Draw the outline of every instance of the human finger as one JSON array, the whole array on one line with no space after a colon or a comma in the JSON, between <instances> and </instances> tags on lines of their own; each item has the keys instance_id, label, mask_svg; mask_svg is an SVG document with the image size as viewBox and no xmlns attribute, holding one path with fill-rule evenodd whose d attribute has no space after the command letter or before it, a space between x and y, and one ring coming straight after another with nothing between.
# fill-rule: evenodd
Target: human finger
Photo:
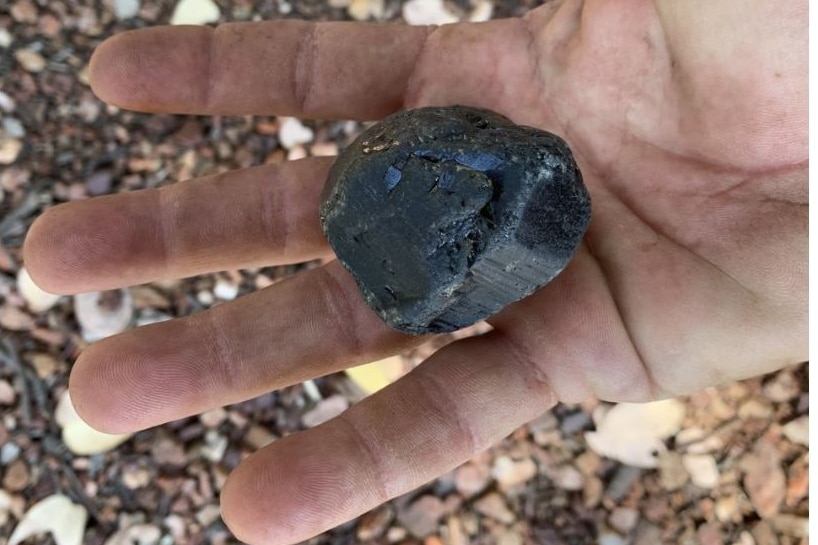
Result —
<instances>
[{"instance_id":1,"label":"human finger","mask_svg":"<svg viewBox=\"0 0 818 545\"><path fill-rule=\"evenodd\" d=\"M198 26L164 26L125 32L108 39L95 52L90 63L90 78L93 91L105 101L125 108L150 112L213 114L268 114L313 117L377 119L401 107L405 91L429 30L425 27L331 22L318 23L290 20L224 24L214 28Z\"/></svg>"},{"instance_id":2,"label":"human finger","mask_svg":"<svg viewBox=\"0 0 818 545\"><path fill-rule=\"evenodd\" d=\"M80 415L96 428L109 433L131 432L228 404L242 401L267 392L392 354L425 340L400 334L388 327L365 304L354 281L336 261L325 266L309 270L252 294L188 317L134 329L91 345L78 357L69 380L72 399Z\"/></svg>"},{"instance_id":3,"label":"human finger","mask_svg":"<svg viewBox=\"0 0 818 545\"><path fill-rule=\"evenodd\" d=\"M487 320L493 327L511 339L535 360L549 378L549 383L561 401L577 403L593 397L609 400L626 401L651 401L660 393L653 382L640 353L634 343L621 313L621 303L610 288L612 282L588 248L587 240L581 246L564 271L545 287Z\"/></svg>"},{"instance_id":4,"label":"human finger","mask_svg":"<svg viewBox=\"0 0 818 545\"><path fill-rule=\"evenodd\" d=\"M72 293L108 289L162 279L176 278L231 268L242 268L304 261L331 254L318 221L319 199L332 159L316 158L261 166L180 183L161 188L137 191L59 205L47 211L35 221L25 241L24 260L33 278L43 288L56 293Z\"/></svg>"},{"instance_id":5,"label":"human finger","mask_svg":"<svg viewBox=\"0 0 818 545\"><path fill-rule=\"evenodd\" d=\"M501 334L491 333L449 345L396 383L366 399L334 419L318 427L277 441L245 460L228 479L222 493L222 513L226 523L239 539L247 543L271 545L295 543L342 523L453 468L551 407L556 402L547 384L537 372Z\"/></svg>"}]
</instances>

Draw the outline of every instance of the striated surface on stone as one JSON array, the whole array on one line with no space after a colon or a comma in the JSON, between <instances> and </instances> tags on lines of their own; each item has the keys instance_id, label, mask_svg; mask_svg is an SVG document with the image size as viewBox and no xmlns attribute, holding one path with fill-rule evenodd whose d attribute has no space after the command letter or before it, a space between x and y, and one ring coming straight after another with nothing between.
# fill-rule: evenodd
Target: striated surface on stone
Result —
<instances>
[{"instance_id":1,"label":"striated surface on stone","mask_svg":"<svg viewBox=\"0 0 818 545\"><path fill-rule=\"evenodd\" d=\"M449 332L467 326L492 315L549 282L566 266L581 240L590 218L590 201L577 166L566 143L554 134L515 124L503 116L487 110L456 106L424 108L397 113L368 129L340 155L330 173L320 209L321 223L337 256L354 277L368 304L392 327L410 334Z\"/></svg>"}]
</instances>

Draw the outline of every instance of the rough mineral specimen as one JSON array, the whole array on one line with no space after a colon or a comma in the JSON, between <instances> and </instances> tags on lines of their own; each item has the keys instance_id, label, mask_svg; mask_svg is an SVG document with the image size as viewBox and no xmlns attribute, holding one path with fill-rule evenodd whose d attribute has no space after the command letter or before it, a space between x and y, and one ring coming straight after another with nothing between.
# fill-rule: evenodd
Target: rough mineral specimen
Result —
<instances>
[{"instance_id":1,"label":"rough mineral specimen","mask_svg":"<svg viewBox=\"0 0 818 545\"><path fill-rule=\"evenodd\" d=\"M553 134L512 123L509 119L487 110L459 106L424 108L397 113L368 129L340 155L330 172L320 208L322 226L336 255L354 277L368 304L393 328L412 334L446 332L465 327L492 315L549 282L568 264L590 220L590 201L577 166L565 142Z\"/></svg>"}]
</instances>

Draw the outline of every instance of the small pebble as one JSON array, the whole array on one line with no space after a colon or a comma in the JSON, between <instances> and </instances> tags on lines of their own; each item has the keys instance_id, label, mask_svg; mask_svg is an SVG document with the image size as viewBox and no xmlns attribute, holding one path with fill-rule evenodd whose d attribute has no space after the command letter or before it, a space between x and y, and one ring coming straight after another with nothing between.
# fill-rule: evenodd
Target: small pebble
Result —
<instances>
[{"instance_id":1,"label":"small pebble","mask_svg":"<svg viewBox=\"0 0 818 545\"><path fill-rule=\"evenodd\" d=\"M128 328L133 318L134 312L134 301L129 289L120 289L103 292L93 292L77 294L73 298L75 315L81 327L83 339L87 342L94 342L121 332Z\"/></svg>"},{"instance_id":2,"label":"small pebble","mask_svg":"<svg viewBox=\"0 0 818 545\"><path fill-rule=\"evenodd\" d=\"M184 447L179 443L169 438L161 438L154 442L151 451L153 461L159 465L182 466L186 465L186 455Z\"/></svg>"},{"instance_id":3,"label":"small pebble","mask_svg":"<svg viewBox=\"0 0 818 545\"><path fill-rule=\"evenodd\" d=\"M111 192L113 177L110 170L102 170L92 173L85 183L87 191L90 195L94 196L103 195Z\"/></svg>"},{"instance_id":4,"label":"small pebble","mask_svg":"<svg viewBox=\"0 0 818 545\"><path fill-rule=\"evenodd\" d=\"M15 101L6 93L0 90L0 109L8 113L14 111L15 107ZM4 29L0 28L0 40L2 40L2 32Z\"/></svg>"},{"instance_id":5,"label":"small pebble","mask_svg":"<svg viewBox=\"0 0 818 545\"><path fill-rule=\"evenodd\" d=\"M162 533L159 527L155 525L142 523L135 523L130 525L121 524L123 527L109 538L104 545L156 545L159 541Z\"/></svg>"},{"instance_id":6,"label":"small pebble","mask_svg":"<svg viewBox=\"0 0 818 545\"><path fill-rule=\"evenodd\" d=\"M633 545L657 545L662 543L662 530L657 526L644 521L638 525L634 535Z\"/></svg>"},{"instance_id":7,"label":"small pebble","mask_svg":"<svg viewBox=\"0 0 818 545\"><path fill-rule=\"evenodd\" d=\"M588 450L577 456L573 463L580 471L583 475L588 476L595 474L601 465L601 458L597 454L590 450Z\"/></svg>"},{"instance_id":8,"label":"small pebble","mask_svg":"<svg viewBox=\"0 0 818 545\"><path fill-rule=\"evenodd\" d=\"M807 538L809 534L809 518L795 515L782 513L773 516L768 520L774 529L781 534L796 538Z\"/></svg>"},{"instance_id":9,"label":"small pebble","mask_svg":"<svg viewBox=\"0 0 818 545\"><path fill-rule=\"evenodd\" d=\"M608 519L609 524L615 529L623 534L627 534L634 529L639 519L639 513L637 509L626 507L616 507L611 513Z\"/></svg>"},{"instance_id":10,"label":"small pebble","mask_svg":"<svg viewBox=\"0 0 818 545\"><path fill-rule=\"evenodd\" d=\"M299 146L312 142L314 135L313 130L302 124L301 120L291 117L281 117L279 120L279 132L278 136L280 145L286 149L291 150Z\"/></svg>"},{"instance_id":11,"label":"small pebble","mask_svg":"<svg viewBox=\"0 0 818 545\"><path fill-rule=\"evenodd\" d=\"M393 526L388 529L386 536L389 543L395 543L403 541L407 536L407 530L399 526Z\"/></svg>"},{"instance_id":12,"label":"small pebble","mask_svg":"<svg viewBox=\"0 0 818 545\"><path fill-rule=\"evenodd\" d=\"M23 147L23 142L19 139L8 138L0 140L0 164L7 165L14 163L17 159Z\"/></svg>"},{"instance_id":13,"label":"small pebble","mask_svg":"<svg viewBox=\"0 0 818 545\"><path fill-rule=\"evenodd\" d=\"M350 16L352 18L358 21L365 21L373 18L376 20L383 19L385 8L384 0L351 0L347 8L347 12Z\"/></svg>"},{"instance_id":14,"label":"small pebble","mask_svg":"<svg viewBox=\"0 0 818 545\"><path fill-rule=\"evenodd\" d=\"M756 542L751 533L745 530L740 533L738 539L732 545L756 545Z\"/></svg>"},{"instance_id":15,"label":"small pebble","mask_svg":"<svg viewBox=\"0 0 818 545\"><path fill-rule=\"evenodd\" d=\"M214 504L207 504L198 511L195 516L196 519L202 527L206 528L220 519L220 509L218 505Z\"/></svg>"},{"instance_id":16,"label":"small pebble","mask_svg":"<svg viewBox=\"0 0 818 545\"><path fill-rule=\"evenodd\" d=\"M798 382L791 370L785 369L780 371L771 379L763 385L763 392L766 398L775 403L783 403L788 402L798 397L801 392Z\"/></svg>"},{"instance_id":17,"label":"small pebble","mask_svg":"<svg viewBox=\"0 0 818 545\"><path fill-rule=\"evenodd\" d=\"M387 503L376 508L361 516L356 531L357 538L362 541L370 541L379 538L385 534L395 515L394 510L391 504Z\"/></svg>"},{"instance_id":18,"label":"small pebble","mask_svg":"<svg viewBox=\"0 0 818 545\"><path fill-rule=\"evenodd\" d=\"M314 380L310 379L303 382L302 387L304 392L309 399L317 403L323 399L319 389Z\"/></svg>"},{"instance_id":19,"label":"small pebble","mask_svg":"<svg viewBox=\"0 0 818 545\"><path fill-rule=\"evenodd\" d=\"M706 454L687 454L682 457L682 463L689 474L694 485L702 488L709 489L716 487L719 482L719 470L715 459L712 455Z\"/></svg>"},{"instance_id":20,"label":"small pebble","mask_svg":"<svg viewBox=\"0 0 818 545\"><path fill-rule=\"evenodd\" d=\"M402 11L403 17L407 24L424 26L427 25L438 25L449 24L459 22L459 18L447 9L443 0L409 0L403 4Z\"/></svg>"},{"instance_id":21,"label":"small pebble","mask_svg":"<svg viewBox=\"0 0 818 545\"><path fill-rule=\"evenodd\" d=\"M146 468L128 464L123 468L121 478L122 482L128 489L135 490L147 486L151 481L151 472Z\"/></svg>"},{"instance_id":22,"label":"small pebble","mask_svg":"<svg viewBox=\"0 0 818 545\"><path fill-rule=\"evenodd\" d=\"M38 11L34 3L28 0L17 0L11 7L10 13L13 19L18 23L33 24L37 22L38 15Z\"/></svg>"},{"instance_id":23,"label":"small pebble","mask_svg":"<svg viewBox=\"0 0 818 545\"><path fill-rule=\"evenodd\" d=\"M320 142L313 144L310 148L310 152L312 156L319 157L323 157L338 156L338 145L333 142Z\"/></svg>"},{"instance_id":24,"label":"small pebble","mask_svg":"<svg viewBox=\"0 0 818 545\"><path fill-rule=\"evenodd\" d=\"M12 36L6 28L0 26L0 48L8 48L12 44L13 40Z\"/></svg>"},{"instance_id":25,"label":"small pebble","mask_svg":"<svg viewBox=\"0 0 818 545\"><path fill-rule=\"evenodd\" d=\"M163 526L167 528L178 543L184 543L186 541L186 531L187 525L185 519L177 514L172 514L162 519Z\"/></svg>"},{"instance_id":26,"label":"small pebble","mask_svg":"<svg viewBox=\"0 0 818 545\"><path fill-rule=\"evenodd\" d=\"M209 291L203 290L196 293L196 298L200 304L206 307L211 306L215 301L214 295Z\"/></svg>"},{"instance_id":27,"label":"small pebble","mask_svg":"<svg viewBox=\"0 0 818 545\"><path fill-rule=\"evenodd\" d=\"M9 517L9 513L12 507L12 496L6 491L0 488L0 527L5 525L8 521Z\"/></svg>"},{"instance_id":28,"label":"small pebble","mask_svg":"<svg viewBox=\"0 0 818 545\"><path fill-rule=\"evenodd\" d=\"M524 545L525 542L520 532L514 529L510 528L503 528L497 537L497 545Z\"/></svg>"},{"instance_id":29,"label":"small pebble","mask_svg":"<svg viewBox=\"0 0 818 545\"><path fill-rule=\"evenodd\" d=\"M278 0L278 10L281 15L287 15L292 12L292 4L291 4L285 0Z\"/></svg>"},{"instance_id":30,"label":"small pebble","mask_svg":"<svg viewBox=\"0 0 818 545\"><path fill-rule=\"evenodd\" d=\"M14 55L17 61L22 67L26 71L34 73L38 73L44 70L46 66L46 60L39 52L29 49L20 49L15 51Z\"/></svg>"},{"instance_id":31,"label":"small pebble","mask_svg":"<svg viewBox=\"0 0 818 545\"><path fill-rule=\"evenodd\" d=\"M25 135L25 129L20 120L13 117L5 117L2 121L2 128L8 138L23 138Z\"/></svg>"},{"instance_id":32,"label":"small pebble","mask_svg":"<svg viewBox=\"0 0 818 545\"><path fill-rule=\"evenodd\" d=\"M53 307L62 297L61 295L49 293L42 289L36 285L25 267L21 267L18 272L17 279L17 291L22 296L30 310L35 313L42 313Z\"/></svg>"},{"instance_id":33,"label":"small pebble","mask_svg":"<svg viewBox=\"0 0 818 545\"><path fill-rule=\"evenodd\" d=\"M339 394L335 394L319 401L313 408L302 415L302 423L305 427L310 428L317 426L343 413L349 406L348 400L343 396Z\"/></svg>"},{"instance_id":34,"label":"small pebble","mask_svg":"<svg viewBox=\"0 0 818 545\"><path fill-rule=\"evenodd\" d=\"M781 464L780 454L775 446L765 442L759 442L753 452L745 456L742 460L741 465L745 475L743 481L744 487L756 511L762 519L777 514L786 494L786 479Z\"/></svg>"},{"instance_id":35,"label":"small pebble","mask_svg":"<svg viewBox=\"0 0 818 545\"><path fill-rule=\"evenodd\" d=\"M176 5L170 20L170 23L174 25L203 25L217 22L221 15L217 4L211 0L180 0Z\"/></svg>"},{"instance_id":36,"label":"small pebble","mask_svg":"<svg viewBox=\"0 0 818 545\"><path fill-rule=\"evenodd\" d=\"M111 6L115 15L118 20L124 20L132 18L138 14L140 7L140 0L110 0Z\"/></svg>"},{"instance_id":37,"label":"small pebble","mask_svg":"<svg viewBox=\"0 0 818 545\"><path fill-rule=\"evenodd\" d=\"M567 415L560 424L560 428L564 436L569 436L583 430L592 425L591 415L586 412L580 411Z\"/></svg>"},{"instance_id":38,"label":"small pebble","mask_svg":"<svg viewBox=\"0 0 818 545\"><path fill-rule=\"evenodd\" d=\"M48 13L41 17L38 22L38 25L40 33L49 38L56 38L63 29L60 20L52 14Z\"/></svg>"},{"instance_id":39,"label":"small pebble","mask_svg":"<svg viewBox=\"0 0 818 545\"><path fill-rule=\"evenodd\" d=\"M9 382L3 379L0 379L0 406L4 405L9 406L14 404L16 399L16 394L14 389Z\"/></svg>"},{"instance_id":40,"label":"small pebble","mask_svg":"<svg viewBox=\"0 0 818 545\"><path fill-rule=\"evenodd\" d=\"M199 415L199 419L206 428L216 428L222 424L227 418L227 413L224 408L221 407L205 412Z\"/></svg>"},{"instance_id":41,"label":"small pebble","mask_svg":"<svg viewBox=\"0 0 818 545\"><path fill-rule=\"evenodd\" d=\"M537 473L537 467L534 461L530 458L526 458L516 461L507 456L501 455L496 458L492 470L492 475L497 481L501 489L506 490L522 484L533 478Z\"/></svg>"},{"instance_id":42,"label":"small pebble","mask_svg":"<svg viewBox=\"0 0 818 545\"><path fill-rule=\"evenodd\" d=\"M443 517L445 512L443 503L438 497L430 495L424 495L413 502L406 508L399 510L397 517L401 525L416 538L422 539L437 531L438 525L438 521Z\"/></svg>"},{"instance_id":43,"label":"small pebble","mask_svg":"<svg viewBox=\"0 0 818 545\"><path fill-rule=\"evenodd\" d=\"M213 291L213 295L218 299L229 301L234 299L238 296L239 290L239 286L220 277L216 282Z\"/></svg>"},{"instance_id":44,"label":"small pebble","mask_svg":"<svg viewBox=\"0 0 818 545\"><path fill-rule=\"evenodd\" d=\"M491 480L491 471L487 465L468 462L456 469L454 476L455 486L458 492L467 499L483 491L489 484Z\"/></svg>"},{"instance_id":45,"label":"small pebble","mask_svg":"<svg viewBox=\"0 0 818 545\"><path fill-rule=\"evenodd\" d=\"M494 9L494 4L492 0L472 0L471 5L474 6L468 17L469 22L485 22L490 20Z\"/></svg>"},{"instance_id":46,"label":"small pebble","mask_svg":"<svg viewBox=\"0 0 818 545\"><path fill-rule=\"evenodd\" d=\"M627 493L642 474L641 469L624 465L620 465L605 491L605 495L613 501L619 501Z\"/></svg>"},{"instance_id":47,"label":"small pebble","mask_svg":"<svg viewBox=\"0 0 818 545\"><path fill-rule=\"evenodd\" d=\"M699 545L724 545L724 543L720 526L717 523L709 522L699 526L696 533Z\"/></svg>"},{"instance_id":48,"label":"small pebble","mask_svg":"<svg viewBox=\"0 0 818 545\"><path fill-rule=\"evenodd\" d=\"M24 460L18 458L10 463L6 468L3 476L2 483L3 488L11 492L19 492L28 486L30 474L28 466Z\"/></svg>"},{"instance_id":49,"label":"small pebble","mask_svg":"<svg viewBox=\"0 0 818 545\"><path fill-rule=\"evenodd\" d=\"M601 532L598 538L598 545L629 545L629 542L619 535L619 534L607 531L609 532Z\"/></svg>"},{"instance_id":50,"label":"small pebble","mask_svg":"<svg viewBox=\"0 0 818 545\"><path fill-rule=\"evenodd\" d=\"M768 401L753 397L740 405L737 412L739 418L746 420L755 418L762 419L768 419L773 413L773 409Z\"/></svg>"},{"instance_id":51,"label":"small pebble","mask_svg":"<svg viewBox=\"0 0 818 545\"><path fill-rule=\"evenodd\" d=\"M221 461L228 446L228 439L214 430L208 430L205 435L205 443L201 449L201 453L204 458L214 463L217 463Z\"/></svg>"},{"instance_id":52,"label":"small pebble","mask_svg":"<svg viewBox=\"0 0 818 545\"><path fill-rule=\"evenodd\" d=\"M474 507L476 511L484 515L504 524L512 524L515 520L514 513L510 511L502 495L492 492L474 502Z\"/></svg>"},{"instance_id":53,"label":"small pebble","mask_svg":"<svg viewBox=\"0 0 818 545\"><path fill-rule=\"evenodd\" d=\"M554 483L560 488L564 490L574 491L581 490L584 488L585 479L582 473L574 467L570 465L564 465L556 469L553 476Z\"/></svg>"},{"instance_id":54,"label":"small pebble","mask_svg":"<svg viewBox=\"0 0 818 545\"><path fill-rule=\"evenodd\" d=\"M789 422L783 426L782 430L785 436L792 442L806 446L809 446L809 418L807 414Z\"/></svg>"},{"instance_id":55,"label":"small pebble","mask_svg":"<svg viewBox=\"0 0 818 545\"><path fill-rule=\"evenodd\" d=\"M21 448L15 443L11 442L7 442L0 447L0 465L7 465L18 458L19 454L20 456Z\"/></svg>"},{"instance_id":56,"label":"small pebble","mask_svg":"<svg viewBox=\"0 0 818 545\"><path fill-rule=\"evenodd\" d=\"M780 543L776 534L769 522L765 520L759 520L751 529L751 534L755 541L755 545L779 545Z\"/></svg>"},{"instance_id":57,"label":"small pebble","mask_svg":"<svg viewBox=\"0 0 818 545\"><path fill-rule=\"evenodd\" d=\"M302 145L299 145L287 151L286 158L289 161L294 161L303 159L309 156L306 147Z\"/></svg>"},{"instance_id":58,"label":"small pebble","mask_svg":"<svg viewBox=\"0 0 818 545\"><path fill-rule=\"evenodd\" d=\"M591 476L586 478L583 490L583 503L585 507L591 508L596 506L601 502L604 491L604 486L601 479L595 476Z\"/></svg>"},{"instance_id":59,"label":"small pebble","mask_svg":"<svg viewBox=\"0 0 818 545\"><path fill-rule=\"evenodd\" d=\"M736 494L730 494L720 498L715 502L714 511L716 517L719 521L724 523L733 522L737 522L741 517L739 509L739 501Z\"/></svg>"},{"instance_id":60,"label":"small pebble","mask_svg":"<svg viewBox=\"0 0 818 545\"><path fill-rule=\"evenodd\" d=\"M34 325L34 321L31 316L21 309L6 302L0 309L0 327L13 331L26 331L32 329Z\"/></svg>"}]
</instances>

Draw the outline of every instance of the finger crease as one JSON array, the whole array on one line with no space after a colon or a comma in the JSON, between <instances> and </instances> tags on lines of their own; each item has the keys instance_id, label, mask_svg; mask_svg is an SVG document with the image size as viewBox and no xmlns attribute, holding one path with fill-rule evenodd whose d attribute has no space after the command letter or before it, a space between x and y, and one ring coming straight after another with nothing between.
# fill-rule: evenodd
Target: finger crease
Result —
<instances>
[{"instance_id":1,"label":"finger crease","mask_svg":"<svg viewBox=\"0 0 818 545\"><path fill-rule=\"evenodd\" d=\"M211 111L215 86L215 71L214 69L216 53L216 44L219 27L207 32L207 38L206 55L207 61L205 65L205 81L203 101L204 106L203 111Z\"/></svg>"},{"instance_id":2,"label":"finger crease","mask_svg":"<svg viewBox=\"0 0 818 545\"><path fill-rule=\"evenodd\" d=\"M423 378L423 386L434 391L426 393L427 403L445 420L448 416L448 420L454 423L455 430L461 441L466 447L466 455L471 456L477 453L478 449L482 450L491 445L479 436L472 427L465 423L470 421L471 415L462 415L457 405L450 396L451 384L442 384L435 373L427 373ZM449 444L458 444L457 438Z\"/></svg>"},{"instance_id":3,"label":"finger crease","mask_svg":"<svg viewBox=\"0 0 818 545\"><path fill-rule=\"evenodd\" d=\"M234 361L234 351L228 338L224 333L225 329L222 325L222 321L219 310L214 309L200 314L199 318L205 330L205 338L209 339L210 351L215 356L215 370L212 374L214 378L218 378L218 383L214 386L221 391L233 391L237 384L236 377L243 375L238 370L238 362Z\"/></svg>"},{"instance_id":4,"label":"finger crease","mask_svg":"<svg viewBox=\"0 0 818 545\"><path fill-rule=\"evenodd\" d=\"M312 24L309 30L300 41L297 47L294 80L294 94L296 98L296 105L300 115L305 115L309 103L314 92L313 87L315 79L316 59L317 50L316 43L319 26L318 24Z\"/></svg>"},{"instance_id":5,"label":"finger crease","mask_svg":"<svg viewBox=\"0 0 818 545\"><path fill-rule=\"evenodd\" d=\"M337 421L345 426L349 433L355 438L355 443L368 459L369 463L363 466L368 470L363 473L369 472L373 473L375 482L374 487L378 494L377 501L382 502L386 501L392 497L388 486L386 477L388 473L384 469L380 458L365 434L349 415L349 411L346 411L337 417ZM355 465L361 467L356 460Z\"/></svg>"},{"instance_id":6,"label":"finger crease","mask_svg":"<svg viewBox=\"0 0 818 545\"><path fill-rule=\"evenodd\" d=\"M525 16L521 18L522 27L526 40L526 48L528 56L530 75L530 80L535 83L540 91L545 91L545 86L539 70L541 56L541 52L537 46L537 33L533 26L533 22L529 16Z\"/></svg>"},{"instance_id":7,"label":"finger crease","mask_svg":"<svg viewBox=\"0 0 818 545\"><path fill-rule=\"evenodd\" d=\"M654 377L651 368L639 347L626 321L621 304L611 287L609 279L611 272L605 264L605 260L598 256L589 237L585 237L584 241L588 250L589 254L598 267L606 289L613 304L621 326L624 331L628 341L632 347L637 360L644 374L649 396L653 399L661 399L660 393L661 389Z\"/></svg>"},{"instance_id":8,"label":"finger crease","mask_svg":"<svg viewBox=\"0 0 818 545\"><path fill-rule=\"evenodd\" d=\"M331 317L331 322L336 324L341 336L348 346L347 353L351 356L356 356L361 354L363 350L363 342L358 333L357 319L353 307L348 298L348 294L339 280L325 267L319 269L322 273L318 284L324 305Z\"/></svg>"},{"instance_id":9,"label":"finger crease","mask_svg":"<svg viewBox=\"0 0 818 545\"><path fill-rule=\"evenodd\" d=\"M426 26L426 34L412 64L412 68L405 86L403 96L403 108L411 107L420 91L420 80L421 72L420 68L429 43L430 43L433 36L441 27L436 25Z\"/></svg>"},{"instance_id":10,"label":"finger crease","mask_svg":"<svg viewBox=\"0 0 818 545\"><path fill-rule=\"evenodd\" d=\"M281 179L280 169L276 168L270 177L268 182L262 185L262 203L261 220L264 231L265 237L273 248L277 248L284 256L288 255L290 233L288 204L287 199L287 182Z\"/></svg>"},{"instance_id":11,"label":"finger crease","mask_svg":"<svg viewBox=\"0 0 818 545\"><path fill-rule=\"evenodd\" d=\"M533 380L533 385L545 395L549 404L556 402L555 393L548 378L542 367L535 360L532 356L529 351L520 346L515 340L509 337L505 333L499 332L495 338L497 342L501 342L506 348L512 360L528 379L526 382L530 384Z\"/></svg>"},{"instance_id":12,"label":"finger crease","mask_svg":"<svg viewBox=\"0 0 818 545\"><path fill-rule=\"evenodd\" d=\"M173 261L176 254L176 249L177 243L175 235L175 227L179 206L179 199L175 198L174 193L176 186L156 190L158 198L158 213L161 235L161 258L165 271L165 275L169 277L173 277Z\"/></svg>"}]
</instances>

